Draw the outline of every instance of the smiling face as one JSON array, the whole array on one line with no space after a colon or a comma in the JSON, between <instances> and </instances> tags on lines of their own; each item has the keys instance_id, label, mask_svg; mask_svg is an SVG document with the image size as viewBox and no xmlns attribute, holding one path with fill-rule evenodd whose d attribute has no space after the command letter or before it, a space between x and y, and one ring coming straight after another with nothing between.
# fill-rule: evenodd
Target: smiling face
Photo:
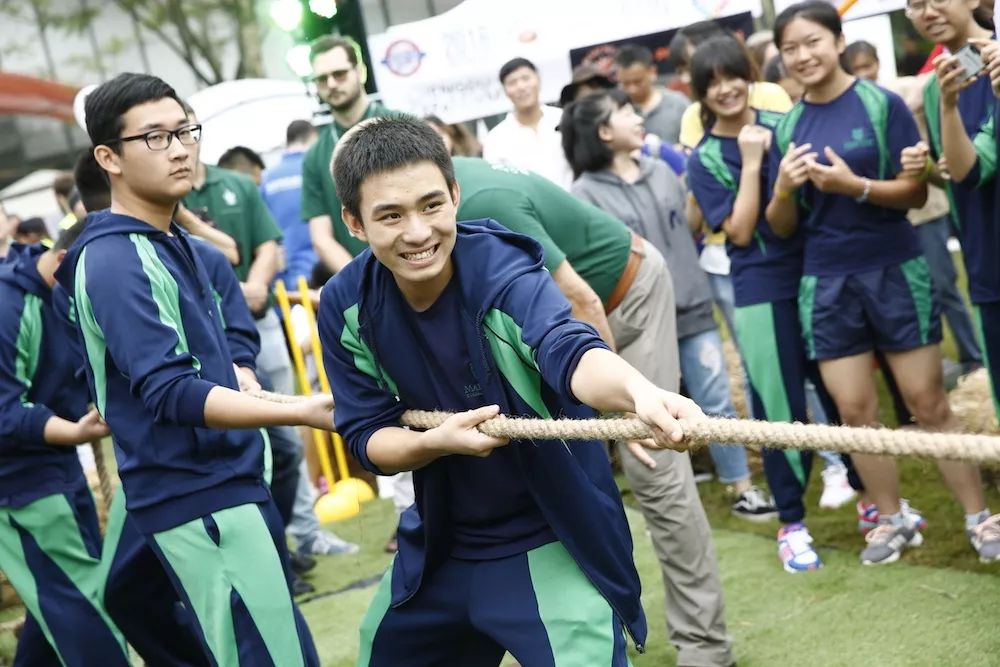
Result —
<instances>
[{"instance_id":1,"label":"smiling face","mask_svg":"<svg viewBox=\"0 0 1000 667\"><path fill-rule=\"evenodd\" d=\"M788 74L808 90L820 86L830 78L840 67L839 59L846 46L843 34L838 36L824 26L800 16L793 19L788 23L784 31L780 48L782 61Z\"/></svg>"},{"instance_id":2,"label":"smiling face","mask_svg":"<svg viewBox=\"0 0 1000 667\"><path fill-rule=\"evenodd\" d=\"M606 122L598 127L598 137L605 142L613 152L630 151L642 148L645 131L642 118L636 111L632 104L625 104L612 111ZM610 98L608 103L615 104Z\"/></svg>"},{"instance_id":3,"label":"smiling face","mask_svg":"<svg viewBox=\"0 0 1000 667\"><path fill-rule=\"evenodd\" d=\"M733 118L745 112L749 102L749 82L741 78L718 72L711 81L707 89L704 102L717 118Z\"/></svg>"},{"instance_id":4,"label":"smiling face","mask_svg":"<svg viewBox=\"0 0 1000 667\"><path fill-rule=\"evenodd\" d=\"M980 3L976 0L952 0L941 7L937 7L930 2L926 3L922 12L911 17L912 24L922 37L932 42L958 45L959 42L964 43L968 38L970 29L975 25L973 12Z\"/></svg>"},{"instance_id":5,"label":"smiling face","mask_svg":"<svg viewBox=\"0 0 1000 667\"><path fill-rule=\"evenodd\" d=\"M164 150L152 150L143 139L117 143L118 153L105 144L95 147L95 156L103 169L108 173L114 187L126 189L139 199L160 205L172 206L191 190L191 180L196 157L196 147L184 144L174 136ZM175 130L191 125L191 121L177 101L169 97L133 106L122 117L122 131L119 138L137 136L156 130Z\"/></svg>"},{"instance_id":6,"label":"smiling face","mask_svg":"<svg viewBox=\"0 0 1000 667\"><path fill-rule=\"evenodd\" d=\"M536 72L529 67L525 66L514 70L504 78L503 85L505 93L512 103L515 109L521 111L527 111L537 108L539 104L540 80Z\"/></svg>"},{"instance_id":7,"label":"smiling face","mask_svg":"<svg viewBox=\"0 0 1000 667\"><path fill-rule=\"evenodd\" d=\"M442 171L431 161L422 161L365 178L360 187L360 219L343 210L343 218L353 235L369 244L374 255L393 275L402 293L415 309L422 310L431 305L447 284L452 274L451 254L456 240L456 215L459 198L458 185L450 192Z\"/></svg>"}]
</instances>

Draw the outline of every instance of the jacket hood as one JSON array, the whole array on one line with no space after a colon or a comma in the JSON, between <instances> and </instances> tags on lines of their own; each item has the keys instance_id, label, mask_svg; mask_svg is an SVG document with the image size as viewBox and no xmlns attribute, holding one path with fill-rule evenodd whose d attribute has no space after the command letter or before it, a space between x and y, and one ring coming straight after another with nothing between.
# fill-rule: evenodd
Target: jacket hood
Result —
<instances>
[{"instance_id":1,"label":"jacket hood","mask_svg":"<svg viewBox=\"0 0 1000 667\"><path fill-rule=\"evenodd\" d=\"M605 169L598 171L585 172L579 178L590 178L599 182L620 186L621 187L627 184L616 174L609 169ZM640 174L635 184L641 183L651 175L656 165L655 160L646 156L638 156L637 163L640 169Z\"/></svg>"},{"instance_id":2,"label":"jacket hood","mask_svg":"<svg viewBox=\"0 0 1000 667\"><path fill-rule=\"evenodd\" d=\"M103 210L88 215L86 219L86 225L80 236L68 250L67 254L56 273L57 282L70 294L74 293L74 279L77 261L82 250L93 240L110 235L139 233L140 234L150 234L159 233L158 229L143 221L127 215L113 213L108 210Z\"/></svg>"},{"instance_id":3,"label":"jacket hood","mask_svg":"<svg viewBox=\"0 0 1000 667\"><path fill-rule=\"evenodd\" d=\"M39 245L26 245L15 243L10 246L6 258L0 265L0 282L11 284L31 293L48 300L52 291L37 271L37 258L47 250Z\"/></svg>"},{"instance_id":4,"label":"jacket hood","mask_svg":"<svg viewBox=\"0 0 1000 667\"><path fill-rule=\"evenodd\" d=\"M484 219L458 223L455 247L452 252L452 261L467 303L480 303L480 316L515 278L543 266L543 251L541 245L529 237L513 232L494 220ZM369 249L358 257L364 261L362 284L359 295L369 295L378 300L375 304L359 302L360 309L371 308L377 310L382 306L383 295L387 294L388 281L394 282L390 272L376 259Z\"/></svg>"}]
</instances>

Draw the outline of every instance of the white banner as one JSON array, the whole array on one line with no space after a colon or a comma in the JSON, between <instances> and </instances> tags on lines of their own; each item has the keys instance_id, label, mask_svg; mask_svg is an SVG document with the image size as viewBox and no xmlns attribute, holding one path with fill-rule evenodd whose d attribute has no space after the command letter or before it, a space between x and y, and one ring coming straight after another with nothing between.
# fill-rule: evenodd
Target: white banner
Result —
<instances>
[{"instance_id":1,"label":"white banner","mask_svg":"<svg viewBox=\"0 0 1000 667\"><path fill-rule=\"evenodd\" d=\"M531 60L538 68L542 83L542 101L557 101L561 89L571 78L569 51L574 48L672 29L705 19L749 12L760 16L761 0L541 0L466 0L452 10L426 20L391 27L386 33L371 36L368 40L376 82L383 101L388 107L421 115L436 114L449 124L504 112L511 108L497 77L500 66L509 59L520 56Z\"/></svg>"},{"instance_id":2,"label":"white banner","mask_svg":"<svg viewBox=\"0 0 1000 667\"><path fill-rule=\"evenodd\" d=\"M906 8L907 0L858 0L842 18L846 21L886 13ZM799 0L774 0L774 8L776 15ZM839 8L845 4L845 0L829 0L829 2Z\"/></svg>"}]
</instances>

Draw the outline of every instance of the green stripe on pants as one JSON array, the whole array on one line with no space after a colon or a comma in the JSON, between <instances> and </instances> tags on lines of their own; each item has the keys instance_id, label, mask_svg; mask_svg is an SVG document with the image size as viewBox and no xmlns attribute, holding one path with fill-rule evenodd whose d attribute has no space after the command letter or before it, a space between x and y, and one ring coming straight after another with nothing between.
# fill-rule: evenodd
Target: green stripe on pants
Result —
<instances>
[{"instance_id":1,"label":"green stripe on pants","mask_svg":"<svg viewBox=\"0 0 1000 667\"><path fill-rule=\"evenodd\" d=\"M204 519L198 519L152 536L184 590L213 657L222 666L239 665L238 650L230 595L234 590L242 599L275 665L294 667L303 665L303 658L290 595L280 560L267 524L257 505L245 504L210 514L219 531L219 544L215 542L206 530Z\"/></svg>"},{"instance_id":2,"label":"green stripe on pants","mask_svg":"<svg viewBox=\"0 0 1000 667\"><path fill-rule=\"evenodd\" d=\"M99 558L92 557L84 544L74 509L64 494L53 494L39 499L21 508L0 507L0 570L3 570L62 662L66 664L53 637L48 621L42 613L39 601L38 583L27 564L20 536L14 525L29 533L38 546L76 586L82 597L88 600L125 652L125 641L99 601L104 582L104 569Z\"/></svg>"},{"instance_id":3,"label":"green stripe on pants","mask_svg":"<svg viewBox=\"0 0 1000 667\"><path fill-rule=\"evenodd\" d=\"M815 295L818 277L814 276L802 276L800 283L798 297L799 313L803 336L806 346L807 354L810 359L816 359L815 344L813 333L813 315L815 303Z\"/></svg>"},{"instance_id":4,"label":"green stripe on pants","mask_svg":"<svg viewBox=\"0 0 1000 667\"><path fill-rule=\"evenodd\" d=\"M997 389L992 380L991 365L992 360L989 357L989 347L987 343L985 328L984 327L980 306L973 304L973 312L980 341L980 347L982 351L984 363L987 369L990 380L991 393L996 417L1000 421L1000 400L998 400Z\"/></svg>"},{"instance_id":5,"label":"green stripe on pants","mask_svg":"<svg viewBox=\"0 0 1000 667\"><path fill-rule=\"evenodd\" d=\"M774 313L772 303L767 302L748 306L735 308L734 315L736 334L751 385L763 404L765 414L754 417L774 422L792 422L793 416L782 372L780 352L777 345L777 334L774 324ZM806 476L799 451L785 449L784 453L788 463L802 487L806 487Z\"/></svg>"},{"instance_id":6,"label":"green stripe on pants","mask_svg":"<svg viewBox=\"0 0 1000 667\"><path fill-rule=\"evenodd\" d=\"M528 567L538 606L539 616L546 630L555 660L556 667L574 667L580 665L611 665L614 654L616 623L613 610L587 578L562 544L554 542L527 552Z\"/></svg>"},{"instance_id":7,"label":"green stripe on pants","mask_svg":"<svg viewBox=\"0 0 1000 667\"><path fill-rule=\"evenodd\" d=\"M930 274L926 259L920 256L902 263L900 267L909 288L918 320L919 331L922 345L927 345L929 340L929 332L931 324L932 306L932 287Z\"/></svg>"},{"instance_id":8,"label":"green stripe on pants","mask_svg":"<svg viewBox=\"0 0 1000 667\"><path fill-rule=\"evenodd\" d=\"M360 648L356 667L368 667L370 663L372 650L376 633L391 604L391 586L393 567L396 559L394 559L382 579L360 625Z\"/></svg>"}]
</instances>

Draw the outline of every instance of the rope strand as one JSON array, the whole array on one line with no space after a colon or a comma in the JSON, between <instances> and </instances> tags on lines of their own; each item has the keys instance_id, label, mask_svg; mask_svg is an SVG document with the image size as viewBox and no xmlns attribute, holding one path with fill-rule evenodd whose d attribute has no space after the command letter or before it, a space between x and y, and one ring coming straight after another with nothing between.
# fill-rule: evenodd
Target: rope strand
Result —
<instances>
[{"instance_id":1,"label":"rope strand","mask_svg":"<svg viewBox=\"0 0 1000 667\"><path fill-rule=\"evenodd\" d=\"M1000 437L981 435L850 427L795 423L784 423L708 417L703 419L680 421L684 436L683 441L670 448L680 451L695 449L713 442L738 443L755 448L818 450L891 456L911 456L936 459L958 460L979 463L1000 463ZM567 419L551 420L500 416L479 424L479 430L488 436L518 439L610 440L643 440L651 437L648 427L636 418L620 418L579 420ZM404 425L420 429L430 429L440 425L453 413L409 410L403 413L401 421ZM276 402L294 402L300 398L260 391L252 393L255 397Z\"/></svg>"},{"instance_id":2,"label":"rope strand","mask_svg":"<svg viewBox=\"0 0 1000 667\"><path fill-rule=\"evenodd\" d=\"M891 456L910 456L978 462L1000 462L1000 438L991 436L819 425L815 424L784 423L718 418L707 418L696 420L679 420L685 437L673 449L684 450L694 449L713 442L738 443L757 448L821 450ZM479 430L489 436L522 439L554 439L641 440L651 437L648 427L637 419L545 420L499 416L480 424ZM435 428L449 417L450 413L409 410L403 414L402 421L405 425L422 429Z\"/></svg>"}]
</instances>

